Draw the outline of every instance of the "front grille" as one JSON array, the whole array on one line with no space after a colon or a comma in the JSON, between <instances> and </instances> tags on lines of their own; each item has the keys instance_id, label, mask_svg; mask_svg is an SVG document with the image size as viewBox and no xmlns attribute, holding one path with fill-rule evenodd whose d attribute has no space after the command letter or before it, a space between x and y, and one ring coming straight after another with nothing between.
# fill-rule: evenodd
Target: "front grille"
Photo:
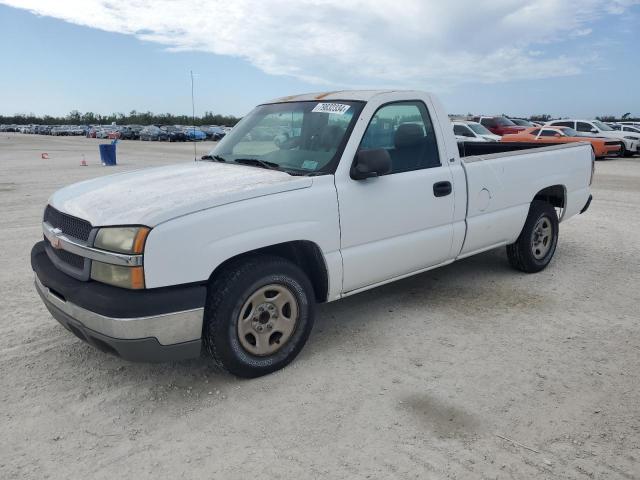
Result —
<instances>
[{"instance_id":1,"label":"front grille","mask_svg":"<svg viewBox=\"0 0 640 480\"><path fill-rule=\"evenodd\" d=\"M80 270L84 270L84 257L72 253L65 250L57 249L51 247L50 242L47 239L47 243L50 247L51 252L61 261L76 269Z\"/></svg>"},{"instance_id":2,"label":"front grille","mask_svg":"<svg viewBox=\"0 0 640 480\"><path fill-rule=\"evenodd\" d=\"M88 241L92 227L89 222L63 213L48 205L45 210L44 221L56 228L60 229L64 234L84 241Z\"/></svg>"}]
</instances>

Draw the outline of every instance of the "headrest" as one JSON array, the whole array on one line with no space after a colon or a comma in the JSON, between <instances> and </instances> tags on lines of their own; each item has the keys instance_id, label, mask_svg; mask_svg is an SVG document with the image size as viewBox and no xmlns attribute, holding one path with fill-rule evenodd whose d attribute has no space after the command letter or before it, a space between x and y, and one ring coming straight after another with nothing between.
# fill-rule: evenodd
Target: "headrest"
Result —
<instances>
[{"instance_id":1,"label":"headrest","mask_svg":"<svg viewBox=\"0 0 640 480\"><path fill-rule=\"evenodd\" d=\"M320 143L323 149L327 150L336 149L338 148L340 142L344 135L344 129L337 125L331 125L326 127L321 131Z\"/></svg>"},{"instance_id":2,"label":"headrest","mask_svg":"<svg viewBox=\"0 0 640 480\"><path fill-rule=\"evenodd\" d=\"M424 130L421 125L413 123L403 123L396 129L394 140L395 148L403 148L417 145L423 141L424 137Z\"/></svg>"}]
</instances>

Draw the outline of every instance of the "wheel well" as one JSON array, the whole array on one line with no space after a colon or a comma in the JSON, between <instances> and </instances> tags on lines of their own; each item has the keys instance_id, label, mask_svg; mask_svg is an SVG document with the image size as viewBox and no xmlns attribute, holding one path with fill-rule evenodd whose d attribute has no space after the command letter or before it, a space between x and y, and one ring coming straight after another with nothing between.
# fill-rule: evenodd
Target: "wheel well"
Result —
<instances>
[{"instance_id":1,"label":"wheel well","mask_svg":"<svg viewBox=\"0 0 640 480\"><path fill-rule=\"evenodd\" d=\"M540 191L535 195L533 200L539 200L544 201L548 203L557 208L564 209L566 205L566 188L562 185L555 185L553 186L547 187Z\"/></svg>"},{"instance_id":2,"label":"wheel well","mask_svg":"<svg viewBox=\"0 0 640 480\"><path fill-rule=\"evenodd\" d=\"M325 302L328 294L328 277L327 268L323 256L319 247L311 241L297 240L269 246L245 252L228 259L217 267L210 277L210 281L224 269L229 264L251 255L260 254L266 254L278 256L286 259L294 263L304 271L313 285L315 296L317 302Z\"/></svg>"}]
</instances>

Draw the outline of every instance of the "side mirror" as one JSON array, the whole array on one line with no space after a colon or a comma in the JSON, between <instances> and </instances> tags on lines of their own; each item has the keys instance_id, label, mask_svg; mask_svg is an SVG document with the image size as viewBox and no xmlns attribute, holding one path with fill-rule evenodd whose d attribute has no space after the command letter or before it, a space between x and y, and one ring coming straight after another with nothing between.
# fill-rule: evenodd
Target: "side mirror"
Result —
<instances>
[{"instance_id":1,"label":"side mirror","mask_svg":"<svg viewBox=\"0 0 640 480\"><path fill-rule=\"evenodd\" d=\"M214 158L211 155L207 154L208 155L203 155L201 158L201 160L211 160Z\"/></svg>"},{"instance_id":2,"label":"side mirror","mask_svg":"<svg viewBox=\"0 0 640 480\"><path fill-rule=\"evenodd\" d=\"M558 133L556 133L555 132L554 137L560 138L562 136Z\"/></svg>"},{"instance_id":3,"label":"side mirror","mask_svg":"<svg viewBox=\"0 0 640 480\"><path fill-rule=\"evenodd\" d=\"M365 150L360 150L356 155L350 172L351 176L354 180L361 180L386 174L391 171L391 158L388 151L384 149L369 149Z\"/></svg>"},{"instance_id":4,"label":"side mirror","mask_svg":"<svg viewBox=\"0 0 640 480\"><path fill-rule=\"evenodd\" d=\"M592 133L599 133L599 131L595 128L593 128L589 131Z\"/></svg>"}]
</instances>

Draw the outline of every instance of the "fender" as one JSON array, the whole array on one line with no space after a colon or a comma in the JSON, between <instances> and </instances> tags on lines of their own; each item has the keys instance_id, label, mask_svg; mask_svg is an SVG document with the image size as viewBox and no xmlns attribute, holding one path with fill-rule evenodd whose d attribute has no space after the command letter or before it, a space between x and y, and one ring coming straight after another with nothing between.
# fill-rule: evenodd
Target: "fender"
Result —
<instances>
[{"instance_id":1,"label":"fender","mask_svg":"<svg viewBox=\"0 0 640 480\"><path fill-rule=\"evenodd\" d=\"M336 297L341 289L342 265L339 249L340 245L337 198L332 175L314 177L312 187L242 201L220 206L173 219L159 225L152 230L147 240L144 257L145 279L147 288L156 288L180 284L205 282L216 268L225 261L238 255L258 249L287 242L303 240L312 242L318 246L324 258L330 285L329 299Z\"/></svg>"}]
</instances>

